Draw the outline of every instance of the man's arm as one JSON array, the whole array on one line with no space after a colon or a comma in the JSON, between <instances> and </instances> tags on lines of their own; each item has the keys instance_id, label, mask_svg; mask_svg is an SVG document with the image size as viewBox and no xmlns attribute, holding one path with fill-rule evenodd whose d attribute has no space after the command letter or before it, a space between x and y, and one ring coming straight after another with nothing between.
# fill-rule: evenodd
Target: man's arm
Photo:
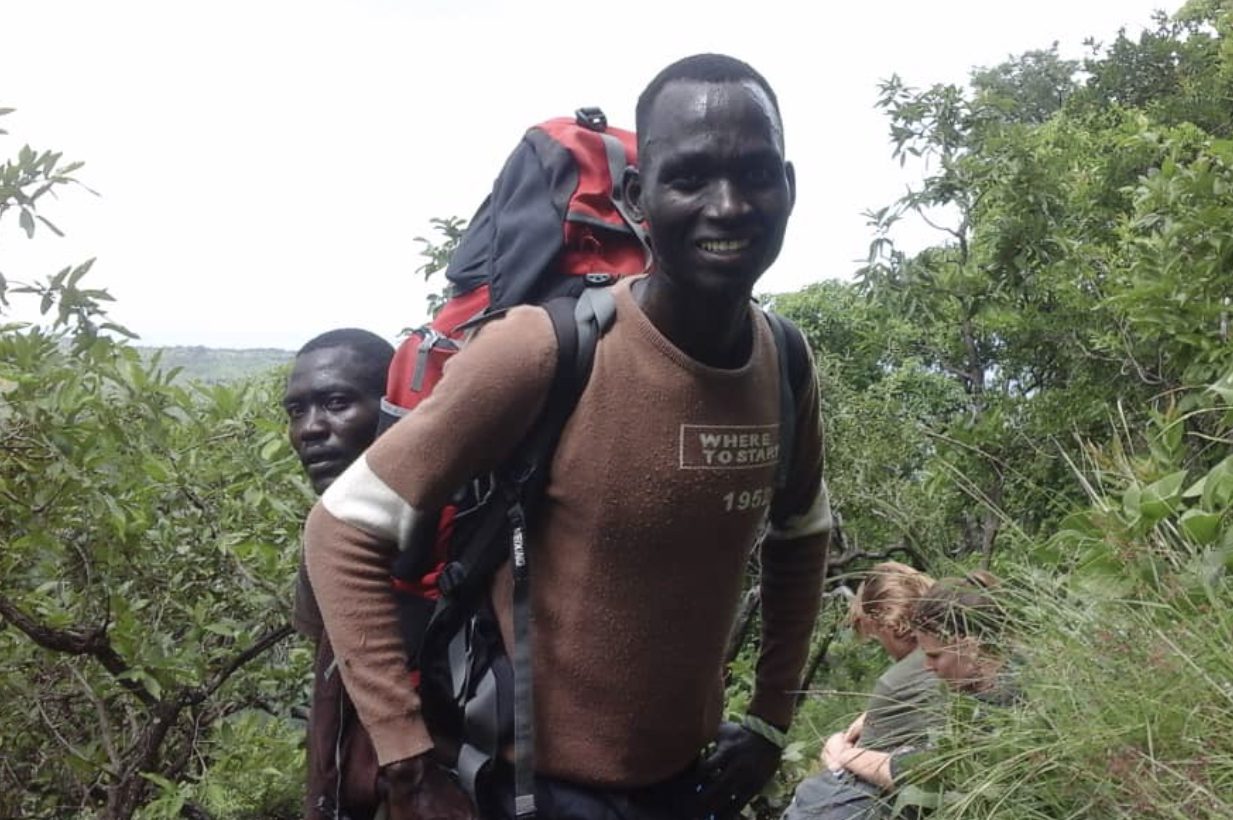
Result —
<instances>
[{"instance_id":1,"label":"man's arm","mask_svg":"<svg viewBox=\"0 0 1233 820\"><path fill-rule=\"evenodd\" d=\"M860 738L863 733L864 726L868 712L862 712L849 726L844 732L844 736L847 741L854 744L859 742Z\"/></svg>"},{"instance_id":2,"label":"man's arm","mask_svg":"<svg viewBox=\"0 0 1233 820\"><path fill-rule=\"evenodd\" d=\"M789 540L767 540L763 547L761 588L762 634L754 692L748 711L785 731L791 722L821 598L822 577L825 569L828 531Z\"/></svg>"},{"instance_id":3,"label":"man's arm","mask_svg":"<svg viewBox=\"0 0 1233 820\"><path fill-rule=\"evenodd\" d=\"M292 623L297 632L315 644L320 643L324 629L320 612L309 582L305 557L302 548L297 569L293 598Z\"/></svg>"},{"instance_id":4,"label":"man's arm","mask_svg":"<svg viewBox=\"0 0 1233 820\"><path fill-rule=\"evenodd\" d=\"M864 748L847 741L843 733L837 733L829 738L823 749L822 762L830 770L846 770L863 781L874 784L885 790L892 790L895 785L893 765L894 757L892 753L877 751Z\"/></svg>"},{"instance_id":5,"label":"man's arm","mask_svg":"<svg viewBox=\"0 0 1233 820\"><path fill-rule=\"evenodd\" d=\"M434 394L389 430L330 486L308 518L304 537L309 574L348 694L374 743L380 765L420 755L433 745L421 717L419 698L408 679L406 655L390 584L390 566L397 549L405 544L422 511L437 509L470 476L492 468L509 454L539 414L556 366L555 338L548 317L541 309L517 309L484 329L449 362Z\"/></svg>"},{"instance_id":6,"label":"man's arm","mask_svg":"<svg viewBox=\"0 0 1233 820\"><path fill-rule=\"evenodd\" d=\"M733 817L764 787L777 769L791 719L819 605L831 522L829 502L822 477L823 451L816 383L811 359L807 386L797 397L797 434L788 484L772 503L770 532L762 550L761 594L763 629L754 692L744 724L721 724L715 750L704 759L700 767L703 781L697 807L702 816Z\"/></svg>"},{"instance_id":7,"label":"man's arm","mask_svg":"<svg viewBox=\"0 0 1233 820\"><path fill-rule=\"evenodd\" d=\"M810 358L810 378L797 396L797 432L788 484L776 496L771 508L771 527L762 549L761 595L762 635L755 687L749 712L785 730L790 724L819 606L832 520L828 494L823 476L824 452L816 375Z\"/></svg>"}]
</instances>

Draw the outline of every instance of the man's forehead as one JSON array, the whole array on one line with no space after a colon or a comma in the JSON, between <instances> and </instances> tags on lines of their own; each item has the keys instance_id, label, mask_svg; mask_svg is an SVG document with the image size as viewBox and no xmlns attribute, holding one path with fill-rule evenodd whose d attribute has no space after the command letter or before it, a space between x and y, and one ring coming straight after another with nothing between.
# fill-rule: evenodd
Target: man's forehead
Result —
<instances>
[{"instance_id":1,"label":"man's forehead","mask_svg":"<svg viewBox=\"0 0 1233 820\"><path fill-rule=\"evenodd\" d=\"M309 351L296 357L288 381L287 391L299 390L314 391L326 389L332 386L343 387L354 387L362 383L367 368L361 356L355 351L346 347L336 346Z\"/></svg>"},{"instance_id":2,"label":"man's forehead","mask_svg":"<svg viewBox=\"0 0 1233 820\"><path fill-rule=\"evenodd\" d=\"M736 109L755 109L779 148L783 146L782 124L774 104L764 89L752 80L713 81L688 79L677 79L669 82L662 88L649 109L643 136L644 145L650 147L666 139L674 139L680 135L673 133L683 125L710 123Z\"/></svg>"},{"instance_id":3,"label":"man's forehead","mask_svg":"<svg viewBox=\"0 0 1233 820\"><path fill-rule=\"evenodd\" d=\"M306 370L335 369L347 371L357 371L365 369L363 358L356 350L346 346L331 346L323 348L318 348L299 355L295 360L295 368Z\"/></svg>"}]
</instances>

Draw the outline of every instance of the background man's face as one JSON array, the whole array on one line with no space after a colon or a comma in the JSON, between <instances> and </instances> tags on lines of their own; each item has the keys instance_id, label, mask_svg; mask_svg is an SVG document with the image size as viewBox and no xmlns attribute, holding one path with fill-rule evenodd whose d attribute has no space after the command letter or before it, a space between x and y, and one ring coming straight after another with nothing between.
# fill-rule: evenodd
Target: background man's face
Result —
<instances>
[{"instance_id":1,"label":"background man's face","mask_svg":"<svg viewBox=\"0 0 1233 820\"><path fill-rule=\"evenodd\" d=\"M713 83L676 80L663 88L651 107L642 139L644 151L638 200L649 227L658 270L674 282L699 294L749 295L756 281L779 254L795 194L794 171L784 159L781 124L767 95L757 84L742 82Z\"/></svg>"},{"instance_id":2,"label":"background man's face","mask_svg":"<svg viewBox=\"0 0 1233 820\"><path fill-rule=\"evenodd\" d=\"M918 645L925 655L924 666L954 689L967 690L979 683L978 664L979 654L977 642L971 638L959 638L943 640L933 635L917 630Z\"/></svg>"},{"instance_id":3,"label":"background man's face","mask_svg":"<svg viewBox=\"0 0 1233 820\"><path fill-rule=\"evenodd\" d=\"M361 376L368 369L353 351L344 347L331 347L311 351L297 357L288 381L283 403L288 416L290 442L305 469L315 492L322 493L374 440L379 416L380 394L373 394Z\"/></svg>"}]
</instances>

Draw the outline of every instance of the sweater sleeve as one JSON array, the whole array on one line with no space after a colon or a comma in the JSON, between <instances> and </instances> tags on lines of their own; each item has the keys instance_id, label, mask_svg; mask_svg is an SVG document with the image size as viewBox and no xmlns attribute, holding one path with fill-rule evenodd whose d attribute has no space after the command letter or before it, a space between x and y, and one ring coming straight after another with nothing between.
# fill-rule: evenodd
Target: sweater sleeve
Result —
<instances>
[{"instance_id":1,"label":"sweater sleeve","mask_svg":"<svg viewBox=\"0 0 1233 820\"><path fill-rule=\"evenodd\" d=\"M762 549L761 595L763 619L760 651L757 667L755 688L749 712L783 728L790 724L819 606L832 520L826 486L823 478L824 452L816 377L811 357L808 386L797 397L796 436L789 481L772 506L772 526Z\"/></svg>"},{"instance_id":2,"label":"sweater sleeve","mask_svg":"<svg viewBox=\"0 0 1233 820\"><path fill-rule=\"evenodd\" d=\"M422 513L442 505L466 478L490 470L508 456L542 409L556 366L555 338L546 312L522 307L484 328L449 362L433 394L390 429L332 484L309 515L304 534L309 577L348 693L374 743L380 765L421 754L433 746L421 716L419 697L407 678L407 661L389 576L392 559Z\"/></svg>"}]
</instances>

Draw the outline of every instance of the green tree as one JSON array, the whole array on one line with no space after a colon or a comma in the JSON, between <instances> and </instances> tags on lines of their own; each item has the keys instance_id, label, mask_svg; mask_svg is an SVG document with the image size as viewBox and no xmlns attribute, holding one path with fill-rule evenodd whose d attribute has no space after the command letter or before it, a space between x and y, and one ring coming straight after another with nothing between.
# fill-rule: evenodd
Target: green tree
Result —
<instances>
[{"instance_id":1,"label":"green tree","mask_svg":"<svg viewBox=\"0 0 1233 820\"><path fill-rule=\"evenodd\" d=\"M935 450L923 472L938 481L954 483L968 498L947 528L958 545L989 557L1000 534L1026 535L1051 524L1076 498L1067 463L1076 439L1100 435L1112 407L1146 408L1147 398L1218 378L1229 359L1226 315L1230 289L1223 235L1228 191L1225 142L1190 122L1161 121L1160 91L1137 110L1106 94L1118 71L1133 71L1124 34L1104 55L1086 62L1093 79L1081 90L1071 75L1076 64L1057 59L1055 51L1037 52L973 74L974 90L944 84L918 92L894 78L883 85L880 104L888 114L895 158L926 161L925 181L896 203L869 216L878 233L860 278L861 292L909 330L906 346L926 367L953 379L965 396L963 411L928 424ZM1202 22L1160 22L1150 52L1170 36L1179 74L1205 78L1204 91L1218 94L1222 75L1209 64L1223 50L1223 11ZM936 226L943 241L911 257L898 252L889 238L894 224L909 215ZM1121 84L1128 94L1143 77Z\"/></svg>"},{"instance_id":2,"label":"green tree","mask_svg":"<svg viewBox=\"0 0 1233 820\"><path fill-rule=\"evenodd\" d=\"M991 68L977 68L971 72L970 84L978 101L998 111L1009 121L1041 125L1059 110L1079 87L1076 74L1080 66L1078 61L1062 59L1058 54L1058 43L1054 42L1048 50L1029 51Z\"/></svg>"},{"instance_id":3,"label":"green tree","mask_svg":"<svg viewBox=\"0 0 1233 820\"><path fill-rule=\"evenodd\" d=\"M864 559L887 557L896 549L915 564L926 564L926 556L943 554L947 548L944 508L933 486L921 480L935 446L928 431L958 413L965 402L962 390L946 375L931 369L913 353L914 333L912 325L860 294L852 284L829 281L773 298L773 307L803 330L815 355L821 391L821 409L827 448L827 474L833 506L843 523L844 547L855 557L859 552Z\"/></svg>"},{"instance_id":4,"label":"green tree","mask_svg":"<svg viewBox=\"0 0 1233 820\"><path fill-rule=\"evenodd\" d=\"M1189 122L1217 137L1233 136L1233 55L1227 39L1232 22L1228 0L1189 0L1177 14L1171 16L1159 11L1154 17L1152 26L1142 30L1136 39L1123 29L1109 46L1089 40L1091 54L1083 66L1089 77L1085 90L1074 98L1077 104L1098 109L1116 106L1141 110L1162 124L1173 125Z\"/></svg>"},{"instance_id":5,"label":"green tree","mask_svg":"<svg viewBox=\"0 0 1233 820\"><path fill-rule=\"evenodd\" d=\"M130 818L145 806L145 816L203 815L231 799L223 782L205 776L211 760L228 756L215 742L228 731L254 737L253 715L273 716L264 736L288 735L287 710L302 698L307 653L286 646L289 584L298 529L309 496L298 476L277 411L275 380L235 386L181 387L154 362L146 364L102 310L107 293L81 287L89 262L30 284L9 282L9 293L36 299L49 325L4 324L0 333L0 695L9 706L0 719L0 815L6 816ZM46 194L75 182L57 154L25 149L3 169L0 216L15 210L27 235ZM261 814L294 804L299 781L292 766L247 797L269 802Z\"/></svg>"},{"instance_id":6,"label":"green tree","mask_svg":"<svg viewBox=\"0 0 1233 820\"><path fill-rule=\"evenodd\" d=\"M430 223L440 238L427 238L418 236L413 239L421 245L420 254L425 261L414 271L423 275L425 282L430 282L435 274L445 271L466 230L466 220L456 216L441 218L431 218ZM447 281L439 290L428 292L427 305L430 317L436 315L453 294L452 284Z\"/></svg>"}]
</instances>

